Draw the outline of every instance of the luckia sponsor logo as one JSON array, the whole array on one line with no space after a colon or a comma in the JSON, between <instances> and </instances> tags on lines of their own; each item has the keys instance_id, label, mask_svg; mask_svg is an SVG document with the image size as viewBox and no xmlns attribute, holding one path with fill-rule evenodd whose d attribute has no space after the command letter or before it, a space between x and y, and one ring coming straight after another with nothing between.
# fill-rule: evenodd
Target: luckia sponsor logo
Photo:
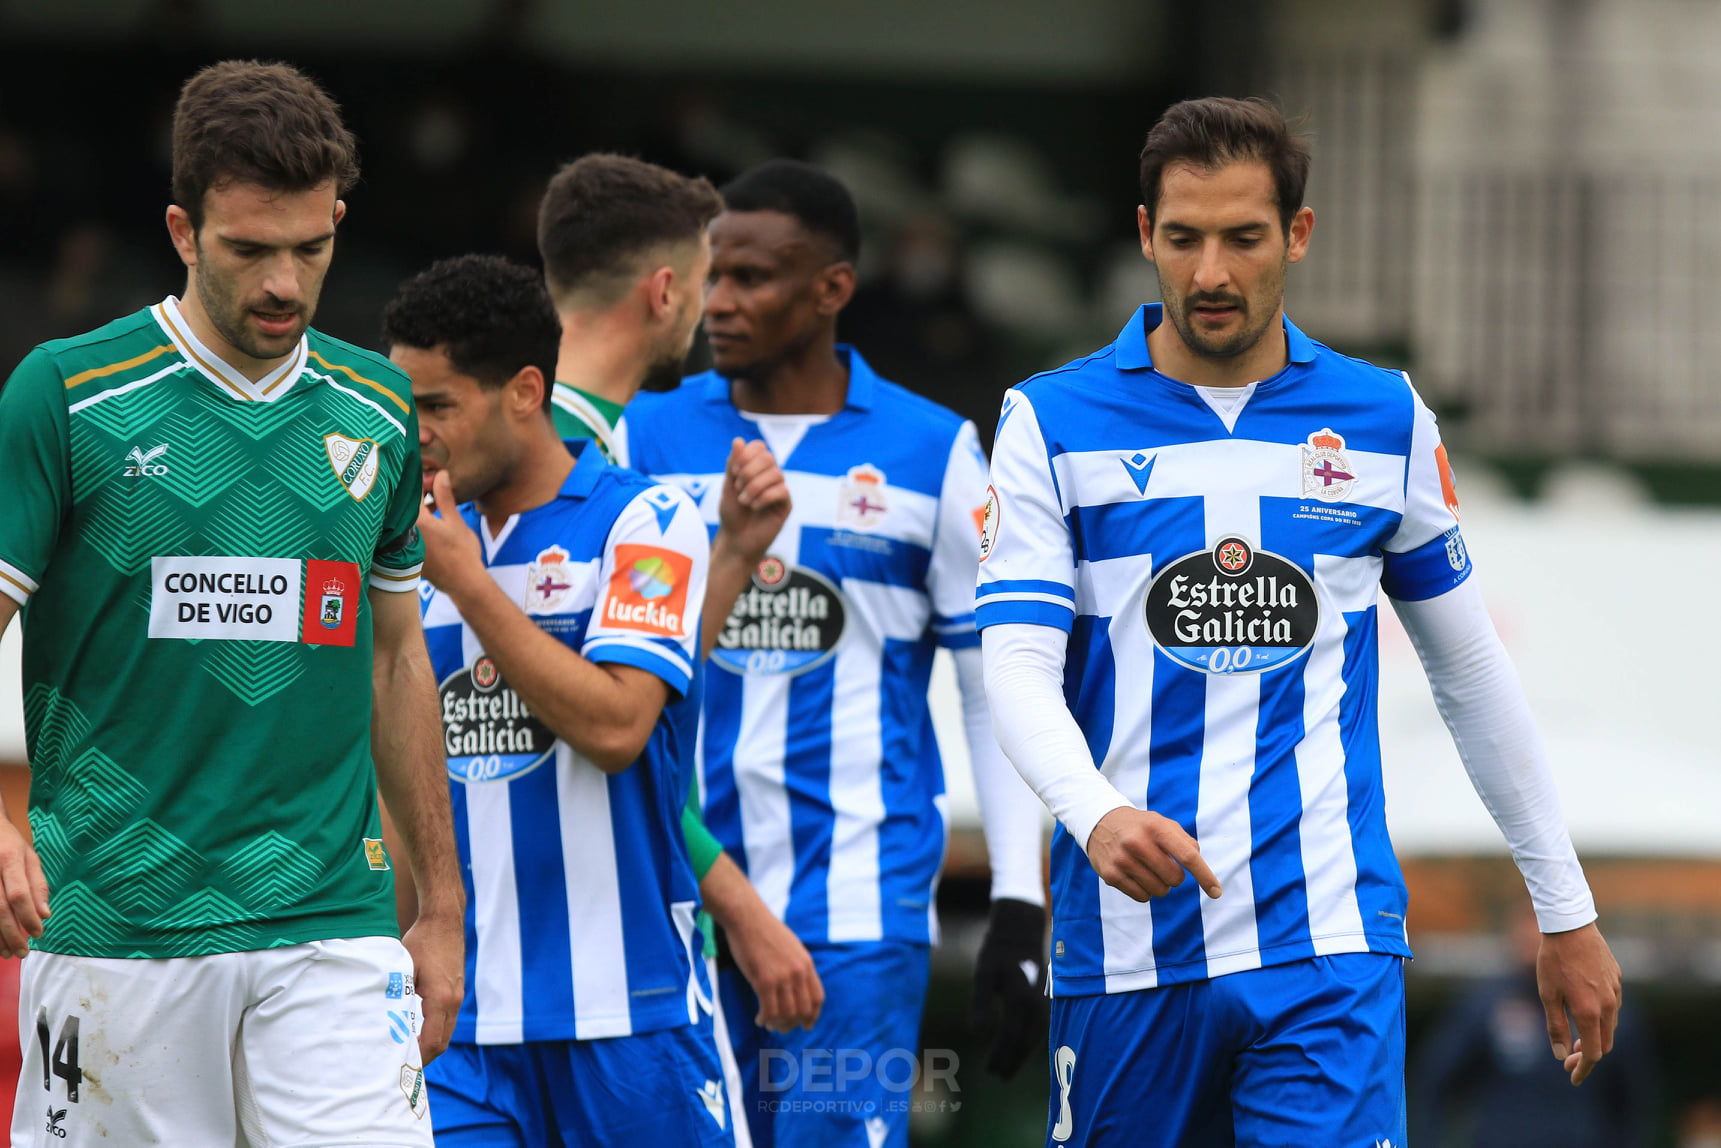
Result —
<instances>
[{"instance_id":1,"label":"luckia sponsor logo","mask_svg":"<svg viewBox=\"0 0 1721 1148\"><path fill-rule=\"evenodd\" d=\"M789 565L777 556L767 556L759 565L748 588L737 598L712 654L716 664L732 672L795 675L814 668L832 657L846 625L846 606L840 591L828 578L811 569Z\"/></svg>"},{"instance_id":2,"label":"luckia sponsor logo","mask_svg":"<svg viewBox=\"0 0 1721 1148\"><path fill-rule=\"evenodd\" d=\"M1311 644L1319 625L1319 603L1312 583L1301 568L1277 555L1255 549L1247 540L1236 536L1220 539L1213 549L1192 554L1165 565L1148 588L1145 601L1145 622L1156 645L1180 664L1202 672L1218 674L1255 673L1276 669L1297 659Z\"/></svg>"},{"instance_id":3,"label":"luckia sponsor logo","mask_svg":"<svg viewBox=\"0 0 1721 1148\"><path fill-rule=\"evenodd\" d=\"M479 656L471 666L460 669L443 681L439 686L448 774L457 782L474 783L511 779L525 774L550 758L557 736L532 713L514 690L507 686L494 662L487 656Z\"/></svg>"}]
</instances>

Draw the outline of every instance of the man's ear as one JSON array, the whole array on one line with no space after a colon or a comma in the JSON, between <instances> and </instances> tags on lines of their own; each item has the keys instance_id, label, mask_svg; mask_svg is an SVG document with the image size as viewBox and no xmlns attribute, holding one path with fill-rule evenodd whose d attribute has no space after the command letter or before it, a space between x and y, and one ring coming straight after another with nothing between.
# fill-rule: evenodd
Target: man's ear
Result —
<instances>
[{"instance_id":1,"label":"man's ear","mask_svg":"<svg viewBox=\"0 0 1721 1148\"><path fill-rule=\"evenodd\" d=\"M197 235L188 212L181 206L174 204L166 208L166 222L172 242L183 264L189 268L196 267L198 259Z\"/></svg>"},{"instance_id":2,"label":"man's ear","mask_svg":"<svg viewBox=\"0 0 1721 1148\"><path fill-rule=\"evenodd\" d=\"M1138 205L1137 212L1138 227L1141 249L1145 258L1151 263L1156 262L1152 248L1152 221L1145 205Z\"/></svg>"},{"instance_id":3,"label":"man's ear","mask_svg":"<svg viewBox=\"0 0 1721 1148\"><path fill-rule=\"evenodd\" d=\"M666 264L657 267L645 279L643 285L648 312L653 320L659 322L669 321L676 316L678 309L672 293L678 274L672 266Z\"/></svg>"},{"instance_id":4,"label":"man's ear","mask_svg":"<svg viewBox=\"0 0 1721 1148\"><path fill-rule=\"evenodd\" d=\"M535 415L543 408L545 394L550 385L539 368L533 365L527 365L519 370L507 383L509 412L515 419Z\"/></svg>"},{"instance_id":5,"label":"man's ear","mask_svg":"<svg viewBox=\"0 0 1721 1148\"><path fill-rule=\"evenodd\" d=\"M852 299L856 286L856 277L853 265L846 261L829 264L815 275L814 290L818 313L822 315L834 315L841 311Z\"/></svg>"}]
</instances>

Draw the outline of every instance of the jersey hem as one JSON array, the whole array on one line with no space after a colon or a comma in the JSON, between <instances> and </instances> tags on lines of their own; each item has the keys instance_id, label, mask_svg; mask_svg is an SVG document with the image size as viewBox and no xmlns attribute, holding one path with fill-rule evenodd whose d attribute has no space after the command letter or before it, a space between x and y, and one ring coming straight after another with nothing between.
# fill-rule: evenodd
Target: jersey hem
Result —
<instances>
[{"instance_id":1,"label":"jersey hem","mask_svg":"<svg viewBox=\"0 0 1721 1148\"><path fill-rule=\"evenodd\" d=\"M566 1042L615 1039L643 1035L690 1025L684 998L677 996L675 1008L658 1015L640 1018L614 1014L580 1020L565 1014L547 1016L534 1012L530 1027L523 1024L523 1018L457 1025L453 1041L487 1046L509 1045L536 1042ZM584 1036L574 1034L584 1029Z\"/></svg>"},{"instance_id":2,"label":"jersey hem","mask_svg":"<svg viewBox=\"0 0 1721 1148\"><path fill-rule=\"evenodd\" d=\"M260 945L217 945L209 948L207 941L185 945L163 945L135 935L131 942L88 946L66 945L45 945L38 941L31 941L30 950L69 956L109 959L162 959L219 955L224 953L261 951L326 940L384 937L400 940L398 924L391 920L364 921L341 917L319 927L293 930ZM197 935L204 938L224 927L219 924L209 926ZM250 922L226 923L249 926ZM389 918L393 917L391 904Z\"/></svg>"},{"instance_id":3,"label":"jersey hem","mask_svg":"<svg viewBox=\"0 0 1721 1148\"><path fill-rule=\"evenodd\" d=\"M1246 950L1164 965L1149 965L1134 969L1080 975L1060 974L1054 966L1051 975L1053 995L1059 997L1111 995L1121 992L1144 991L1217 978L1206 973L1207 967L1214 960L1233 962L1239 958L1253 955L1261 958L1258 967L1270 967L1327 955L1314 950L1315 940L1330 941L1345 938L1357 938L1367 943L1367 952L1410 959L1414 956L1400 933L1372 933L1365 930L1326 934L1317 939L1291 941L1254 950ZM1158 976L1155 984L1111 990L1107 980L1154 975ZM1218 976L1232 975L1227 971Z\"/></svg>"}]
</instances>

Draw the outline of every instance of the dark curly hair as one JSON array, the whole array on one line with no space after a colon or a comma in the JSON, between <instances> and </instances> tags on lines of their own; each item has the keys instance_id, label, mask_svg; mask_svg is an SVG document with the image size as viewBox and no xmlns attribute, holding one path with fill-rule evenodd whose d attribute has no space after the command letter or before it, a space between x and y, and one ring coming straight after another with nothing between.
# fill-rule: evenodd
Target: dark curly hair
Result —
<instances>
[{"instance_id":1,"label":"dark curly hair","mask_svg":"<svg viewBox=\"0 0 1721 1148\"><path fill-rule=\"evenodd\" d=\"M184 84L175 109L172 130L172 192L175 202L187 212L195 230L202 226L205 192L236 182L252 183L277 192L300 192L332 181L339 195L349 191L359 178L356 140L343 123L337 103L311 79L288 64L228 60L201 69Z\"/></svg>"},{"instance_id":2,"label":"dark curly hair","mask_svg":"<svg viewBox=\"0 0 1721 1148\"><path fill-rule=\"evenodd\" d=\"M545 379L543 402L547 410L559 352L561 324L539 273L499 256L471 254L439 261L402 284L382 314L382 334L385 346L404 346L422 350L442 349L456 370L472 377L487 389L501 386L527 366L537 366Z\"/></svg>"},{"instance_id":3,"label":"dark curly hair","mask_svg":"<svg viewBox=\"0 0 1721 1148\"><path fill-rule=\"evenodd\" d=\"M728 211L735 212L771 211L795 217L807 231L832 240L841 260L852 262L858 258L861 238L858 210L850 192L838 179L813 164L781 158L764 162L742 173L719 190Z\"/></svg>"}]
</instances>

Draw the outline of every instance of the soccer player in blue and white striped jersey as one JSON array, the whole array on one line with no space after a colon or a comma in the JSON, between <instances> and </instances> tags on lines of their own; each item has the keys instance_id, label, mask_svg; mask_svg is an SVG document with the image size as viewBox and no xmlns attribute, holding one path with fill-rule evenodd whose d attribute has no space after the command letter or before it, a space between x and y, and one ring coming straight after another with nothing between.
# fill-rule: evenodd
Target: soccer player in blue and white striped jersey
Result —
<instances>
[{"instance_id":1,"label":"soccer player in blue and white striped jersey","mask_svg":"<svg viewBox=\"0 0 1721 1148\"><path fill-rule=\"evenodd\" d=\"M594 441L563 443L550 416L550 393L561 327L538 274L491 256L441 262L405 284L383 318L392 358L412 379L424 459L437 511L418 518L426 545L424 629L439 683L458 852L467 887L467 989L450 1048L430 1078L438 1142L444 1148L735 1143L695 919L700 895L682 829L700 692L699 624L709 569L709 542L699 513L682 492L608 463Z\"/></svg>"},{"instance_id":2,"label":"soccer player in blue and white striped jersey","mask_svg":"<svg viewBox=\"0 0 1721 1148\"><path fill-rule=\"evenodd\" d=\"M1415 643L1473 782L1512 847L1544 931L1540 973L1552 1048L1578 1083L1610 1046L1620 987L1523 693L1490 622L1458 527L1456 494L1434 419L1404 375L1339 355L1306 337L1283 316L1285 274L1306 252L1314 217L1301 203L1310 154L1279 113L1262 102L1207 99L1174 105L1149 134L1142 158L1141 242L1159 277L1164 303L1140 308L1110 347L1018 386L1006 396L994 451L977 604L991 708L1004 750L1061 823L1054 837L1050 1144L1403 1146L1405 888L1387 836L1375 710L1378 591L1384 588Z\"/></svg>"},{"instance_id":3,"label":"soccer player in blue and white striped jersey","mask_svg":"<svg viewBox=\"0 0 1721 1148\"><path fill-rule=\"evenodd\" d=\"M954 652L993 869L993 919L981 961L987 1001L1003 996L1016 1022L1033 1015L1044 956L1039 808L1004 760L989 729L972 610L986 467L972 423L877 376L854 348L836 344L836 318L853 289L859 226L853 199L835 178L809 165L779 159L753 169L722 189L726 210L711 224L712 266L704 319L717 367L667 393L638 395L627 410L633 466L689 492L714 530L725 464L735 439L764 438L787 477L794 508L752 581L721 626L708 674L700 753L707 823L767 902L811 950L827 995L814 1029L780 1036L743 1023L745 985L726 973L724 991L756 1145L906 1145L910 1097L895 1085L912 1079L935 920L934 893L945 845L942 768L928 710L927 687L936 648ZM1030 1023L1007 1032L993 1064L1007 1072L1026 1055ZM820 1077L836 1066L838 1096Z\"/></svg>"}]
</instances>

